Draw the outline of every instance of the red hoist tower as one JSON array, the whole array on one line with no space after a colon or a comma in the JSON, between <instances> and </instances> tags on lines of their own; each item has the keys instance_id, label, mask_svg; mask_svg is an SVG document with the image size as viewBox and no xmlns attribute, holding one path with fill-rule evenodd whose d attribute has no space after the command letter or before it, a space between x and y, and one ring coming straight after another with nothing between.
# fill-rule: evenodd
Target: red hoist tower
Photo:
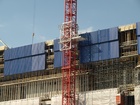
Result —
<instances>
[{"instance_id":1,"label":"red hoist tower","mask_svg":"<svg viewBox=\"0 0 140 105\"><path fill-rule=\"evenodd\" d=\"M64 14L64 22L61 27L61 36L60 40L62 53L62 105L75 105L75 90L76 72L76 66L77 48L77 39L79 39L78 35L77 18L77 0L65 0L65 4L64 9L65 7Z\"/></svg>"}]
</instances>

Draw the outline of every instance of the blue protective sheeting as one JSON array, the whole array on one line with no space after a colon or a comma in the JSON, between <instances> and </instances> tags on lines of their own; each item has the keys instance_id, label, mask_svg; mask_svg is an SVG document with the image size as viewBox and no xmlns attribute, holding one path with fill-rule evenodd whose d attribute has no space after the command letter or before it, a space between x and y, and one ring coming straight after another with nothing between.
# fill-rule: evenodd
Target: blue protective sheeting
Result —
<instances>
[{"instance_id":1,"label":"blue protective sheeting","mask_svg":"<svg viewBox=\"0 0 140 105\"><path fill-rule=\"evenodd\" d=\"M39 60L38 66L38 70L44 70L45 68L45 54L43 55L38 56L38 62Z\"/></svg>"},{"instance_id":2,"label":"blue protective sheeting","mask_svg":"<svg viewBox=\"0 0 140 105\"><path fill-rule=\"evenodd\" d=\"M45 52L45 44L46 43L42 42L40 43L39 43L31 45L24 46L10 49L4 51L4 59L5 61L10 60L12 60L26 57L34 55L38 55L46 53Z\"/></svg>"},{"instance_id":3,"label":"blue protective sheeting","mask_svg":"<svg viewBox=\"0 0 140 105\"><path fill-rule=\"evenodd\" d=\"M4 60L8 60L10 57L10 50L5 50L4 53Z\"/></svg>"},{"instance_id":4,"label":"blue protective sheeting","mask_svg":"<svg viewBox=\"0 0 140 105\"><path fill-rule=\"evenodd\" d=\"M110 28L109 31L109 41L116 40L118 40L118 27L113 27L115 28Z\"/></svg>"},{"instance_id":5,"label":"blue protective sheeting","mask_svg":"<svg viewBox=\"0 0 140 105\"><path fill-rule=\"evenodd\" d=\"M99 42L98 35L98 31L95 31L90 33L91 39L91 44L95 44Z\"/></svg>"},{"instance_id":6,"label":"blue protective sheeting","mask_svg":"<svg viewBox=\"0 0 140 105\"><path fill-rule=\"evenodd\" d=\"M138 53L139 55L140 53L140 35L138 38L137 36L137 40L138 46L137 45Z\"/></svg>"},{"instance_id":7,"label":"blue protective sheeting","mask_svg":"<svg viewBox=\"0 0 140 105\"><path fill-rule=\"evenodd\" d=\"M34 55L38 54L38 44L33 44L32 47L32 55Z\"/></svg>"},{"instance_id":8,"label":"blue protective sheeting","mask_svg":"<svg viewBox=\"0 0 140 105\"><path fill-rule=\"evenodd\" d=\"M16 58L16 50L14 49L11 50L10 59Z\"/></svg>"},{"instance_id":9,"label":"blue protective sheeting","mask_svg":"<svg viewBox=\"0 0 140 105\"><path fill-rule=\"evenodd\" d=\"M99 49L99 45L97 44L95 45L91 45L91 61L98 61L99 59L99 54L100 50Z\"/></svg>"},{"instance_id":10,"label":"blue protective sheeting","mask_svg":"<svg viewBox=\"0 0 140 105\"><path fill-rule=\"evenodd\" d=\"M85 39L84 41L80 41L79 44L79 46L86 46L91 44L91 37L90 33L87 33L79 35Z\"/></svg>"},{"instance_id":11,"label":"blue protective sheeting","mask_svg":"<svg viewBox=\"0 0 140 105\"><path fill-rule=\"evenodd\" d=\"M54 51L60 51L61 46L60 41L60 39L55 39L54 42Z\"/></svg>"},{"instance_id":12,"label":"blue protective sheeting","mask_svg":"<svg viewBox=\"0 0 140 105\"><path fill-rule=\"evenodd\" d=\"M83 34L79 35L83 37L84 39L85 37L85 40L80 42L79 41L79 46L86 46L99 43L103 43L115 40L118 40L118 27L112 27L114 28L100 30L88 33Z\"/></svg>"},{"instance_id":13,"label":"blue protective sheeting","mask_svg":"<svg viewBox=\"0 0 140 105\"><path fill-rule=\"evenodd\" d=\"M12 67L14 68L18 67L16 68L19 68L14 71L14 73L10 73L12 74L10 75L15 74L23 73L27 71L25 68L26 63L25 58L23 59L18 59L12 61L11 63L13 64L14 61L18 62L17 63L16 65L12 65ZM11 71L12 71L12 70L11 69ZM16 66L16 67L15 67L15 66Z\"/></svg>"},{"instance_id":14,"label":"blue protective sheeting","mask_svg":"<svg viewBox=\"0 0 140 105\"><path fill-rule=\"evenodd\" d=\"M10 71L10 75L17 73L16 72L16 61L14 59L11 63L12 63L11 67L12 66Z\"/></svg>"},{"instance_id":15,"label":"blue protective sheeting","mask_svg":"<svg viewBox=\"0 0 140 105\"><path fill-rule=\"evenodd\" d=\"M25 72L27 72L31 71L32 67L32 57L29 57L24 59L26 63L24 65Z\"/></svg>"},{"instance_id":16,"label":"blue protective sheeting","mask_svg":"<svg viewBox=\"0 0 140 105\"><path fill-rule=\"evenodd\" d=\"M109 59L109 43L108 42L106 43L99 44L99 60L104 60Z\"/></svg>"},{"instance_id":17,"label":"blue protective sheeting","mask_svg":"<svg viewBox=\"0 0 140 105\"><path fill-rule=\"evenodd\" d=\"M136 32L137 36L140 36L140 22L136 23Z\"/></svg>"},{"instance_id":18,"label":"blue protective sheeting","mask_svg":"<svg viewBox=\"0 0 140 105\"><path fill-rule=\"evenodd\" d=\"M79 60L80 58L80 63L87 63L91 61L91 46L86 46L84 47L80 47L80 53Z\"/></svg>"},{"instance_id":19,"label":"blue protective sheeting","mask_svg":"<svg viewBox=\"0 0 140 105\"><path fill-rule=\"evenodd\" d=\"M54 52L54 68L57 68L62 66L62 52Z\"/></svg>"},{"instance_id":20,"label":"blue protective sheeting","mask_svg":"<svg viewBox=\"0 0 140 105\"><path fill-rule=\"evenodd\" d=\"M45 52L45 43L43 42L39 43L37 43L32 45L32 55L44 54Z\"/></svg>"},{"instance_id":21,"label":"blue protective sheeting","mask_svg":"<svg viewBox=\"0 0 140 105\"><path fill-rule=\"evenodd\" d=\"M8 62L4 62L4 75L9 75L10 74L10 70L9 70L11 67L10 63L11 64L10 62L12 61L6 61Z\"/></svg>"},{"instance_id":22,"label":"blue protective sheeting","mask_svg":"<svg viewBox=\"0 0 140 105\"><path fill-rule=\"evenodd\" d=\"M5 61L4 66L4 75L10 75L24 73L34 71L40 70L44 70L45 68L45 54L41 55L30 57L18 59L13 60L9 61Z\"/></svg>"},{"instance_id":23,"label":"blue protective sheeting","mask_svg":"<svg viewBox=\"0 0 140 105\"><path fill-rule=\"evenodd\" d=\"M105 42L109 41L109 29L106 29L98 31L99 41L99 43Z\"/></svg>"},{"instance_id":24,"label":"blue protective sheeting","mask_svg":"<svg viewBox=\"0 0 140 105\"><path fill-rule=\"evenodd\" d=\"M43 70L45 69L45 55L38 55L40 56L36 56L32 57L32 71Z\"/></svg>"},{"instance_id":25,"label":"blue protective sheeting","mask_svg":"<svg viewBox=\"0 0 140 105\"><path fill-rule=\"evenodd\" d=\"M38 56L33 56L32 59L32 71L34 71L38 70L38 65L39 61L38 60Z\"/></svg>"},{"instance_id":26,"label":"blue protective sheeting","mask_svg":"<svg viewBox=\"0 0 140 105\"><path fill-rule=\"evenodd\" d=\"M110 59L114 58L118 58L119 56L119 42L118 41L114 41L109 43L110 44L109 47L110 48L109 51Z\"/></svg>"},{"instance_id":27,"label":"blue protective sheeting","mask_svg":"<svg viewBox=\"0 0 140 105\"><path fill-rule=\"evenodd\" d=\"M12 58L14 59L24 57L24 55L26 52L24 50L24 46L16 48L13 49L16 49L17 53L17 57ZM31 50L31 49L30 48L30 50Z\"/></svg>"},{"instance_id":28,"label":"blue protective sheeting","mask_svg":"<svg viewBox=\"0 0 140 105\"><path fill-rule=\"evenodd\" d=\"M24 65L25 61L24 63L23 59L19 59L18 62L18 68L16 72L17 73L13 73L16 74L23 73L24 69Z\"/></svg>"},{"instance_id":29,"label":"blue protective sheeting","mask_svg":"<svg viewBox=\"0 0 140 105\"><path fill-rule=\"evenodd\" d=\"M6 50L5 49L4 56L4 60L10 60L19 58L29 56L31 56L31 52L32 46L30 45L26 46L24 46L10 49Z\"/></svg>"},{"instance_id":30,"label":"blue protective sheeting","mask_svg":"<svg viewBox=\"0 0 140 105\"><path fill-rule=\"evenodd\" d=\"M45 43L43 42L39 43L38 44L38 53L36 54L44 54L45 52Z\"/></svg>"},{"instance_id":31,"label":"blue protective sheeting","mask_svg":"<svg viewBox=\"0 0 140 105\"><path fill-rule=\"evenodd\" d=\"M24 58L26 56L31 56L32 55L32 51L31 48L32 50L32 45L26 45L28 46L24 46L23 50L24 49L23 53L24 51L24 56L23 54Z\"/></svg>"}]
</instances>

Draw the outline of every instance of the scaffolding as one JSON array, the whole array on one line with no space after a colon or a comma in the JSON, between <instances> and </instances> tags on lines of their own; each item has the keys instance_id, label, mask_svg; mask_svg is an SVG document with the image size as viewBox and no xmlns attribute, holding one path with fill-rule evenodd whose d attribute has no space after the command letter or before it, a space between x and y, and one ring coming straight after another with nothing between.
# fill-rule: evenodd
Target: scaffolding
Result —
<instances>
[{"instance_id":1,"label":"scaffolding","mask_svg":"<svg viewBox=\"0 0 140 105\"><path fill-rule=\"evenodd\" d=\"M134 68L136 67L137 63L137 56L133 57L131 57L119 59L115 59L91 63L79 66L79 71L77 74L76 85L76 89L78 92L82 92L95 90L111 88L116 88L122 85L134 84L135 80L134 72L135 72ZM14 80L9 80L12 78L7 77L8 80L1 80L0 85L0 101L4 101L21 99L37 97L42 97L50 99L54 96L57 95L61 94L61 77L62 79L61 71L60 69L56 69L54 70L40 72L41 75L40 76L28 77L23 76L24 78L19 79L20 76L15 77L16 79Z\"/></svg>"},{"instance_id":2,"label":"scaffolding","mask_svg":"<svg viewBox=\"0 0 140 105\"><path fill-rule=\"evenodd\" d=\"M107 89L114 88L118 88L118 93L120 93L125 90L132 91L134 90L135 85L139 85L140 83L140 57L137 52L137 43L136 30L135 25L130 25L129 28L124 27L120 27L119 34L119 42L120 54L120 58L118 58L106 60L94 62L90 62L85 64L80 64L78 58L77 61L77 70L78 70L76 74L76 92L81 93L85 93L89 91ZM51 100L51 98L57 95L61 95L62 93L62 75L61 68L54 68L53 65L54 56L53 47L53 42L51 41L47 41L46 44L46 63L47 69L44 70L31 72L27 73L19 74L8 76L3 76L3 51L1 51L0 56L1 54L0 65L1 69L0 70L0 102L4 101L13 100L25 99L28 98L41 97L48 100Z\"/></svg>"}]
</instances>

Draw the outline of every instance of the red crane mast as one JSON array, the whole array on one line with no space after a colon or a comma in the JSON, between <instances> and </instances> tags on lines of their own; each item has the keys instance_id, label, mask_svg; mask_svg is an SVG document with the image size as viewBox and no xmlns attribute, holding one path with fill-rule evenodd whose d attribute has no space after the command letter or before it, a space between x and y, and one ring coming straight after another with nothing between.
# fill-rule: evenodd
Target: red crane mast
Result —
<instances>
[{"instance_id":1,"label":"red crane mast","mask_svg":"<svg viewBox=\"0 0 140 105\"><path fill-rule=\"evenodd\" d=\"M77 48L77 39L76 39L78 35L77 20L77 0L65 0L64 7L65 8L64 13L64 23L62 24L61 31L61 36L60 40L62 53L62 105L75 105L75 90L76 72L76 66Z\"/></svg>"}]
</instances>

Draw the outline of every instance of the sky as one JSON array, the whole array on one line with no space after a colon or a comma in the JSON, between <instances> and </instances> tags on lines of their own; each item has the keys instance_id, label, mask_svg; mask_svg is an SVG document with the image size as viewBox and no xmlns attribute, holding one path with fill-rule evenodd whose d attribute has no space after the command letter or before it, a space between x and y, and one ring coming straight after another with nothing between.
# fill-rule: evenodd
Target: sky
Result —
<instances>
[{"instance_id":1,"label":"sky","mask_svg":"<svg viewBox=\"0 0 140 105\"><path fill-rule=\"evenodd\" d=\"M25 45L32 44L32 35L33 31L35 34L34 38L33 43L43 42L43 41L55 39L60 37L60 31L59 26L63 23L64 17L64 0L0 0L0 39L5 42L8 46L13 48L16 47ZM118 26L125 25L133 23L140 22L140 0L77 0L78 2L78 16L77 16L79 28L79 33L84 32L95 31L99 29L105 29Z\"/></svg>"}]
</instances>

